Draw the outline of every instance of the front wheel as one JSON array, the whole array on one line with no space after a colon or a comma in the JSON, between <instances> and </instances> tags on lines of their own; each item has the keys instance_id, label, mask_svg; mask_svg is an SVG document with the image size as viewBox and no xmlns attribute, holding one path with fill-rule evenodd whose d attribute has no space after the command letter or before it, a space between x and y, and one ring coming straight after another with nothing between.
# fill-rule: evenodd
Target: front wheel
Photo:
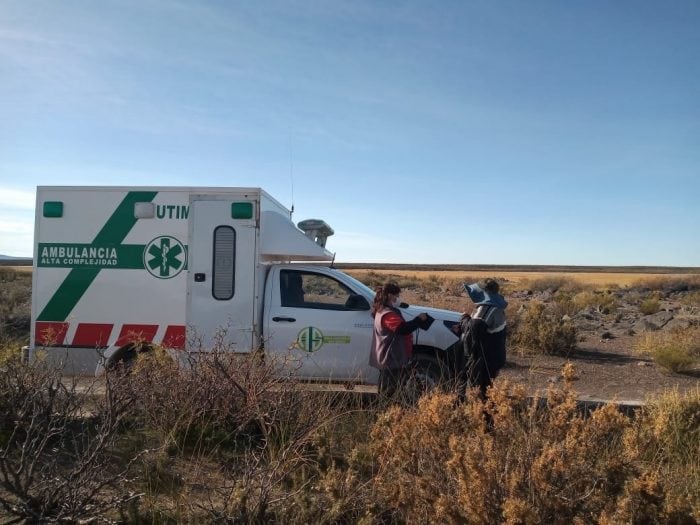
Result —
<instances>
[{"instance_id":1,"label":"front wheel","mask_svg":"<svg viewBox=\"0 0 700 525\"><path fill-rule=\"evenodd\" d=\"M405 381L403 390L407 402L414 403L423 395L432 391L443 385L446 378L446 372L441 362L435 356L425 355L417 355L414 359L413 363L409 370Z\"/></svg>"}]
</instances>

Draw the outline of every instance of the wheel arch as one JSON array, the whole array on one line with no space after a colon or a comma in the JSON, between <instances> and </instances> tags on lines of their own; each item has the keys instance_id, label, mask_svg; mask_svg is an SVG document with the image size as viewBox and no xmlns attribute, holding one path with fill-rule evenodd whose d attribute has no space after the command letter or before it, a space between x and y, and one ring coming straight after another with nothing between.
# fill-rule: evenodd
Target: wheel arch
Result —
<instances>
[{"instance_id":1,"label":"wheel arch","mask_svg":"<svg viewBox=\"0 0 700 525\"><path fill-rule=\"evenodd\" d=\"M116 349L105 361L105 369L110 369L120 362L129 362L137 358L138 354L154 351L154 344L147 342L130 342Z\"/></svg>"}]
</instances>

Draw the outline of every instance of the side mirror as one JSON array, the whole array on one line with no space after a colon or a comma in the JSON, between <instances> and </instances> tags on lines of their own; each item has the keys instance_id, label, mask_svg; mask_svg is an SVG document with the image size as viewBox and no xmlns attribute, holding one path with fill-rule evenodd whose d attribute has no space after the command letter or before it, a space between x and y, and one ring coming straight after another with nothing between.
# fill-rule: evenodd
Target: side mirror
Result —
<instances>
[{"instance_id":1,"label":"side mirror","mask_svg":"<svg viewBox=\"0 0 700 525\"><path fill-rule=\"evenodd\" d=\"M370 306L368 301L364 296L357 294L353 294L348 297L345 304L345 307L350 310L355 310L359 311L370 310Z\"/></svg>"}]
</instances>

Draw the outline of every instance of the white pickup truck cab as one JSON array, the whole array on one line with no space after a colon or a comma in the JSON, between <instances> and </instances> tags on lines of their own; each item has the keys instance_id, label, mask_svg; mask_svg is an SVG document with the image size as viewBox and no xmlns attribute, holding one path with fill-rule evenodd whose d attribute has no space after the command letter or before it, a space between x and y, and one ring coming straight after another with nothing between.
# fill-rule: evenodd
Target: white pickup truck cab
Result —
<instances>
[{"instance_id":1,"label":"white pickup truck cab","mask_svg":"<svg viewBox=\"0 0 700 525\"><path fill-rule=\"evenodd\" d=\"M265 356L295 362L294 373L301 379L376 384L379 373L368 365L373 322L369 309L375 293L356 279L327 265L334 257L325 247L327 237L334 232L323 221L311 220L294 225L290 211L259 188L65 187L38 187L37 194L30 356L41 350L75 374L96 374L119 361L134 357L134 349L160 345L172 352L203 352L222 345L230 351L243 353L261 349ZM407 321L424 310L436 319L428 329L414 332L414 352L419 368L432 375L444 374L447 351L458 339L448 328L460 318L456 312L420 307L401 308Z\"/></svg>"}]
</instances>

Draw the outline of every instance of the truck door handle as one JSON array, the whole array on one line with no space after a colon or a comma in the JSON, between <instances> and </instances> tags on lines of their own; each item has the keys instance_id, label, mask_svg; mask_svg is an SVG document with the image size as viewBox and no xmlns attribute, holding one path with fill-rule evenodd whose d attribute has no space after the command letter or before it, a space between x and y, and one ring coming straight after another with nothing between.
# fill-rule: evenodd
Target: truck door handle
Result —
<instances>
[{"instance_id":1,"label":"truck door handle","mask_svg":"<svg viewBox=\"0 0 700 525\"><path fill-rule=\"evenodd\" d=\"M206 278L204 273L195 273L194 276L194 281L197 282L204 282Z\"/></svg>"},{"instance_id":2,"label":"truck door handle","mask_svg":"<svg viewBox=\"0 0 700 525\"><path fill-rule=\"evenodd\" d=\"M287 317L274 317L273 316L272 321L277 322L295 322L296 320L295 318Z\"/></svg>"}]
</instances>

